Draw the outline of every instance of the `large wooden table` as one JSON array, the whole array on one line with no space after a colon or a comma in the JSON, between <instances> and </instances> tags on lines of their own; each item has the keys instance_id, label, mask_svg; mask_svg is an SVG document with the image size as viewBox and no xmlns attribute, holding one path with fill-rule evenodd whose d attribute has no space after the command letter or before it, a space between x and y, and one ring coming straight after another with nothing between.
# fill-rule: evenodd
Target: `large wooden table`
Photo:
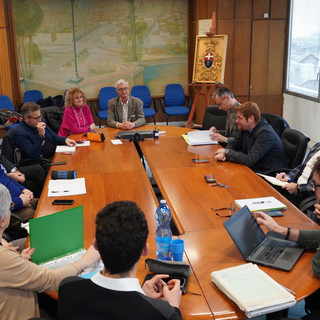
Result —
<instances>
[{"instance_id":1,"label":"large wooden table","mask_svg":"<svg viewBox=\"0 0 320 320\"><path fill-rule=\"evenodd\" d=\"M188 146L180 136L191 129L168 126L160 126L160 130L167 132L156 140L139 141L139 146L155 178L162 195L167 201L172 211L174 221L185 244L185 253L184 260L190 264L192 268L187 294L182 297L181 308L184 319L242 319L246 318L236 305L216 288L210 278L210 272L228 267L245 263L223 226L224 218L216 215L212 208L228 207L236 199L267 196L273 196L286 204L288 208L283 217L276 218L279 224L304 229L319 229L317 225L302 213L261 178L248 168L239 164L217 162L214 158L214 153L218 146ZM134 200L146 214L150 232L148 240L151 249L147 258L155 258L155 235L156 225L154 214L158 202L133 142L125 142L121 145L113 145L110 140L114 138L119 129L106 128L98 130L104 132L106 139L104 143L92 142L90 147L78 147L74 155L55 154L54 161L66 161L68 164L50 169L49 175L35 215L41 216L69 208L70 206L55 206L51 205L53 198L47 198L47 184L52 170L77 170L77 177L85 177L86 181L87 195L71 196L75 201L74 206L84 205L84 234L85 248L90 245L94 236L95 224L95 217L98 211L108 203L118 200ZM296 292L296 299L301 300L319 288L320 282L312 273L311 264L313 252L306 252L289 273L268 268L261 268L281 284ZM228 188L213 187L207 184L203 178L204 174L213 174L217 181L229 186ZM147 272L143 261L139 263L138 276L142 281ZM208 158L210 163L194 164L192 158ZM140 130L153 130L155 126L143 126ZM85 139L80 135L75 135L76 140ZM221 215L230 213L227 211L220 211Z\"/></svg>"}]
</instances>

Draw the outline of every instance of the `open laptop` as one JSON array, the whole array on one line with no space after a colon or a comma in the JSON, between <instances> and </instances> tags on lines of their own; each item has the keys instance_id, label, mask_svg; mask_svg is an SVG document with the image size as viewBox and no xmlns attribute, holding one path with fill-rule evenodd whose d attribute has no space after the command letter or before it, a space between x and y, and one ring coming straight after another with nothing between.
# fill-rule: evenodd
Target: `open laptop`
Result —
<instances>
[{"instance_id":1,"label":"open laptop","mask_svg":"<svg viewBox=\"0 0 320 320\"><path fill-rule=\"evenodd\" d=\"M294 265L302 254L305 249L294 242L277 238L267 237L255 219L247 206L244 206L225 222L224 221L224 226L240 252L245 260L258 264L286 271L291 270Z\"/></svg>"}]
</instances>

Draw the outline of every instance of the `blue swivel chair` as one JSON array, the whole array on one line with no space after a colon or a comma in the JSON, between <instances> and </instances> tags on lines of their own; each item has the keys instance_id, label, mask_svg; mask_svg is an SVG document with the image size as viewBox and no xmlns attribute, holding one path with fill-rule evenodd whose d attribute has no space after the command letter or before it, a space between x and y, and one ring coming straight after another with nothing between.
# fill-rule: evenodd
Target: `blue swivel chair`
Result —
<instances>
[{"instance_id":1,"label":"blue swivel chair","mask_svg":"<svg viewBox=\"0 0 320 320\"><path fill-rule=\"evenodd\" d=\"M23 104L27 102L31 102L38 103L38 100L43 99L43 95L41 91L39 90L26 90L23 96Z\"/></svg>"},{"instance_id":2,"label":"blue swivel chair","mask_svg":"<svg viewBox=\"0 0 320 320\"><path fill-rule=\"evenodd\" d=\"M137 86L133 86L131 92L131 96L137 97L138 98L142 100L143 104L143 108L144 116L147 117L152 117L155 125L156 125L155 115L157 110L157 104L155 100L154 103L154 110L151 106L153 102L153 100L151 97L150 91L148 87L144 85L135 85Z\"/></svg>"},{"instance_id":3,"label":"blue swivel chair","mask_svg":"<svg viewBox=\"0 0 320 320\"><path fill-rule=\"evenodd\" d=\"M99 127L101 127L101 120L107 120L108 118L108 102L109 100L118 96L115 87L109 86L111 87L105 87L101 88L99 93L98 108L95 104L95 110L96 114L99 119Z\"/></svg>"},{"instance_id":4,"label":"blue swivel chair","mask_svg":"<svg viewBox=\"0 0 320 320\"><path fill-rule=\"evenodd\" d=\"M164 99L161 100L161 104L163 111L166 115L166 121L168 126L168 117L171 116L176 116L185 115L189 114L191 104L191 100L188 96L187 101L187 105L189 106L186 106L186 98L184 93L183 88L180 84L170 84L166 86Z\"/></svg>"},{"instance_id":5,"label":"blue swivel chair","mask_svg":"<svg viewBox=\"0 0 320 320\"><path fill-rule=\"evenodd\" d=\"M0 95L0 109L5 109L9 110L16 111L16 110L9 96L5 95ZM19 124L15 123L7 127L6 129L10 129Z\"/></svg>"}]
</instances>

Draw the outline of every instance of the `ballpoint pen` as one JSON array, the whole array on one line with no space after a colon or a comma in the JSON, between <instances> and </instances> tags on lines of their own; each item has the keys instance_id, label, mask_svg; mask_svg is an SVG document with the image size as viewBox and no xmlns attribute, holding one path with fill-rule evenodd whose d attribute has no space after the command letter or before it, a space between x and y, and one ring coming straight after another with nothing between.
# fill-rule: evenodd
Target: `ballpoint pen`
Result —
<instances>
[{"instance_id":1,"label":"ballpoint pen","mask_svg":"<svg viewBox=\"0 0 320 320\"><path fill-rule=\"evenodd\" d=\"M260 204L267 203L271 203L271 201L259 201L257 202L252 202L252 204Z\"/></svg>"},{"instance_id":2,"label":"ballpoint pen","mask_svg":"<svg viewBox=\"0 0 320 320\"><path fill-rule=\"evenodd\" d=\"M59 191L51 191L51 193L60 193L69 192L69 190L63 190Z\"/></svg>"}]
</instances>

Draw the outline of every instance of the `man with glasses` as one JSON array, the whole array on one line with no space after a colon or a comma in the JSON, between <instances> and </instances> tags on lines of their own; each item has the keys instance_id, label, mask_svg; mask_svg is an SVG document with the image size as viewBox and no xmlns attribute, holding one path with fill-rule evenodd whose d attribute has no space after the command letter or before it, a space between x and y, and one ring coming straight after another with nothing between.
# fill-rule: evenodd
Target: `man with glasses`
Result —
<instances>
[{"instance_id":1,"label":"man with glasses","mask_svg":"<svg viewBox=\"0 0 320 320\"><path fill-rule=\"evenodd\" d=\"M56 145L62 145L75 146L76 142L71 139L59 136L50 129L42 119L39 105L32 102L27 102L21 107L21 112L23 119L15 129L14 136L15 145L22 150L24 158L52 158L55 151Z\"/></svg>"},{"instance_id":2,"label":"man with glasses","mask_svg":"<svg viewBox=\"0 0 320 320\"><path fill-rule=\"evenodd\" d=\"M288 173L281 172L276 175L277 179L284 182L288 182L283 186L282 185L282 190L276 189L279 191L289 200L294 204L297 205L306 198L314 195L313 176L313 167L317 159L320 155L320 143L316 143L311 149L303 163L293 169ZM319 215L319 217L312 216L310 217L320 224L320 205L317 204Z\"/></svg>"},{"instance_id":3,"label":"man with glasses","mask_svg":"<svg viewBox=\"0 0 320 320\"><path fill-rule=\"evenodd\" d=\"M263 225L270 231L282 235L285 239L297 242L299 244L312 249L316 249L316 253L312 260L312 266L314 274L318 277L320 277L320 230L302 230L284 227L279 225L273 218L262 212L255 212L254 216L259 224ZM315 206L314 214L320 219L320 157L317 158L312 168L313 173L312 178L316 197L318 202ZM320 319L320 310L319 305L320 293L320 289L305 300L306 301L305 310L312 313L302 319Z\"/></svg>"},{"instance_id":4,"label":"man with glasses","mask_svg":"<svg viewBox=\"0 0 320 320\"><path fill-rule=\"evenodd\" d=\"M235 99L233 94L229 88L225 87L220 87L213 93L212 97L220 110L227 111L226 129L222 131L218 131L213 125L210 129L213 133L211 138L216 141L226 144L231 140L235 138L239 137L240 133L236 122L237 112L235 108L241 104Z\"/></svg>"},{"instance_id":5,"label":"man with glasses","mask_svg":"<svg viewBox=\"0 0 320 320\"><path fill-rule=\"evenodd\" d=\"M143 102L139 98L133 97L129 95L129 85L127 81L120 79L115 84L116 91L118 95L118 97L110 99L108 103L108 118L107 123L109 127L111 127L128 130L141 126L145 124L145 119L143 111Z\"/></svg>"}]
</instances>

